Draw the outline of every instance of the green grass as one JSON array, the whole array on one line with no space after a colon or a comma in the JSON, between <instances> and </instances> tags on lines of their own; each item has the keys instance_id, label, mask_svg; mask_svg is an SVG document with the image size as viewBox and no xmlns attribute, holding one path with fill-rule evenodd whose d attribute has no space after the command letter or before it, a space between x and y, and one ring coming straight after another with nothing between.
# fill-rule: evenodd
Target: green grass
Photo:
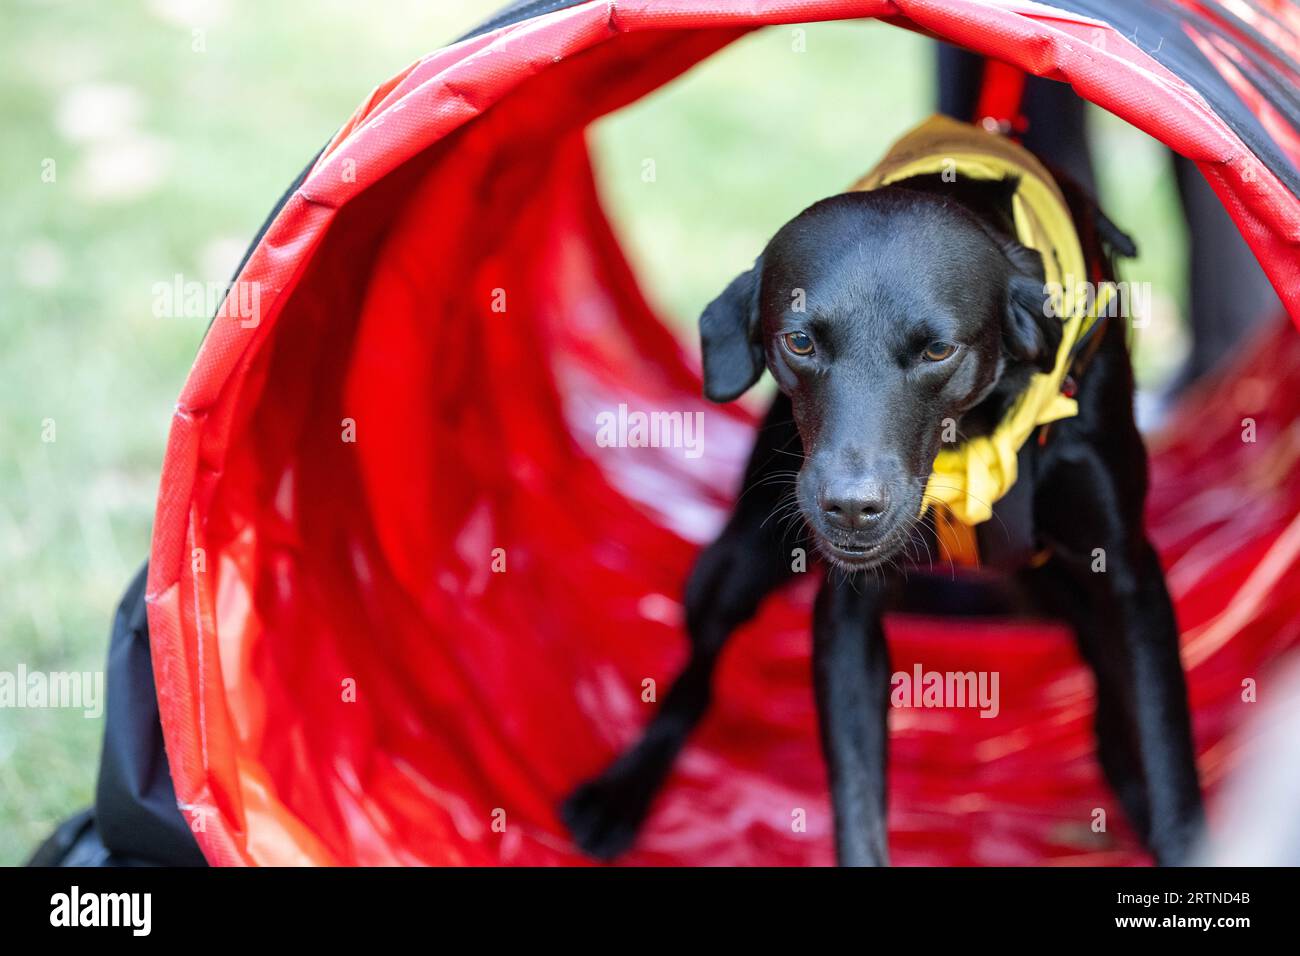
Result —
<instances>
[{"instance_id":1,"label":"green grass","mask_svg":"<svg viewBox=\"0 0 1300 956\"><path fill-rule=\"evenodd\" d=\"M5 118L0 187L0 355L0 670L101 670L111 616L120 592L147 553L157 476L172 406L206 326L206 319L158 319L151 312L153 284L181 273L188 279L222 282L284 187L375 84L494 10L497 0L440 4L419 0L371 5L335 0L310 5L225 2L60 3L11 0L0 37L0 112ZM640 103L602 122L594 133L601 185L651 301L687 333L701 305L753 259L772 230L803 207L844 187L874 161L889 141L926 115L931 98L927 41L874 23L810 25L804 52L795 52L789 27L751 35ZM90 802L103 723L69 710L0 710L0 863L19 863L60 818ZM1175 311L1180 278L1172 191L1161 155L1146 139L1113 120L1100 127L1111 149L1101 171L1112 211L1144 243L1144 257L1129 274L1153 282ZM1172 346L1156 337L1151 359L1140 342L1145 373L1161 374ZM656 161L653 184L640 176L645 159ZM54 182L41 179L48 159L55 162ZM51 419L55 441L42 441Z\"/></svg>"}]
</instances>

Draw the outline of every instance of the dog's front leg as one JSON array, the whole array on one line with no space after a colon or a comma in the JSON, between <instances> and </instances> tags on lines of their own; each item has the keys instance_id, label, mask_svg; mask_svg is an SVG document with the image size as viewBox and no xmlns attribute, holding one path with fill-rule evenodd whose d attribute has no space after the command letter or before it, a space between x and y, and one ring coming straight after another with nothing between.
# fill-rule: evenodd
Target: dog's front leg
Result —
<instances>
[{"instance_id":1,"label":"dog's front leg","mask_svg":"<svg viewBox=\"0 0 1300 956\"><path fill-rule=\"evenodd\" d=\"M887 716L890 685L890 663L882 625L884 586L876 577L860 574L851 576L831 568L816 600L813 635L814 682L822 748L828 770L838 864L845 866L872 866L888 864L886 813Z\"/></svg>"},{"instance_id":2,"label":"dog's front leg","mask_svg":"<svg viewBox=\"0 0 1300 956\"><path fill-rule=\"evenodd\" d=\"M562 805L561 816L579 845L591 856L610 860L629 848L677 757L710 704L714 671L727 639L758 611L764 598L796 574L795 547L807 547L797 534L788 535L794 476L789 463L803 458L789 398L778 393L756 438L737 506L721 535L699 555L688 582L684 601L691 654L638 741L598 776L579 786Z\"/></svg>"},{"instance_id":3,"label":"dog's front leg","mask_svg":"<svg viewBox=\"0 0 1300 956\"><path fill-rule=\"evenodd\" d=\"M1204 823L1185 680L1179 653L1179 630L1158 557L1144 534L1134 545L1131 561L1105 578L1122 615L1121 633L1130 661L1133 693L1132 704L1139 753L1147 787L1150 816L1149 844L1158 864L1175 865L1186 863Z\"/></svg>"},{"instance_id":4,"label":"dog's front leg","mask_svg":"<svg viewBox=\"0 0 1300 956\"><path fill-rule=\"evenodd\" d=\"M1145 480L1143 450L1133 429L1126 458L1113 453L1125 436L1117 427L1111 444L1095 448L1074 446L1071 455L1063 455L1047 478L1053 493L1036 503L1036 522L1074 583L1083 613L1076 622L1081 649L1097 677L1099 746L1104 769L1128 807L1137 807L1146 817L1133 821L1160 865L1185 864L1204 823L1184 674L1179 655L1179 630L1157 554L1145 534L1142 522Z\"/></svg>"}]
</instances>

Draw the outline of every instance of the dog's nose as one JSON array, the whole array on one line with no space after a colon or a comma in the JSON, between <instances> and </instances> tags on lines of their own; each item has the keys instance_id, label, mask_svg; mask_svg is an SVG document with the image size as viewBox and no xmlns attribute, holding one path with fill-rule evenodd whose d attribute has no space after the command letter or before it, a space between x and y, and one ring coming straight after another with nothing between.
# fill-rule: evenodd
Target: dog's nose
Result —
<instances>
[{"instance_id":1,"label":"dog's nose","mask_svg":"<svg viewBox=\"0 0 1300 956\"><path fill-rule=\"evenodd\" d=\"M836 527L850 531L859 531L868 527L887 510L889 501L888 490L882 481L862 481L850 486L827 490L819 497L819 504L828 523Z\"/></svg>"}]
</instances>

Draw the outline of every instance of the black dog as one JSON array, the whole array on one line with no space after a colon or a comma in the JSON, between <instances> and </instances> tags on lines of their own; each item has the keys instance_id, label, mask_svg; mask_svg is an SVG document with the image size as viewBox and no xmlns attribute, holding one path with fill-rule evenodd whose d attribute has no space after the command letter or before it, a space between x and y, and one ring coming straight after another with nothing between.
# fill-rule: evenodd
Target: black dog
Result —
<instances>
[{"instance_id":1,"label":"black dog","mask_svg":"<svg viewBox=\"0 0 1300 956\"><path fill-rule=\"evenodd\" d=\"M692 656L637 745L567 799L561 815L582 849L606 860L629 847L676 755L708 706L712 671L725 641L793 571L781 516L796 501L807 538L828 562L814 614L812 664L823 751L828 766L838 861L845 865L886 864L886 723L891 670L881 619L886 608L913 609L918 590L895 574L899 556L930 531L918 518L946 418L956 420L962 438L988 433L1038 370L1051 370L1061 338L1061 321L1045 311L1042 259L1015 239L1010 200L1017 183L921 176L871 192L846 193L815 204L777 232L751 270L737 277L701 316L706 394L719 403L737 398L768 368L781 389L758 436L736 508L720 537L699 557L685 592ZM1143 530L1147 457L1132 415L1133 379L1123 329L1102 334L1077 385L1078 415L1055 423L1041 443L1036 435L1020 450L1020 480L977 531L982 549L1001 554L1016 591L1033 609L1069 621L1096 679L1096 726L1100 763L1135 829L1162 865L1184 862L1203 822L1175 617L1157 557ZM1130 242L1078 190L1061 183L1086 252L1111 275L1111 252L1133 253ZM806 311L790 310L793 290L804 290ZM1091 569L1097 548L1108 557L1105 574Z\"/></svg>"}]
</instances>

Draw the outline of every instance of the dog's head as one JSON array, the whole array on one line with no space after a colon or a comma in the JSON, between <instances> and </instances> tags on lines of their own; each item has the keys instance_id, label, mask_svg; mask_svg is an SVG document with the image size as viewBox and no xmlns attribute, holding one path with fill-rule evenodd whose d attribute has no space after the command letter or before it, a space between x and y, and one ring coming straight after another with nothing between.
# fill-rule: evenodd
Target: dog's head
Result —
<instances>
[{"instance_id":1,"label":"dog's head","mask_svg":"<svg viewBox=\"0 0 1300 956\"><path fill-rule=\"evenodd\" d=\"M877 191L841 194L813 205L779 230L750 271L738 276L700 317L706 395L718 403L733 400L755 383L766 365L791 401L805 456L795 487L799 506L823 553L835 564L855 570L881 564L904 547L921 509L924 490L948 423L962 439L983 426L962 417L976 408L998 415L1037 371L1051 369L1061 337L1060 321L1044 309L1042 262L1038 254L1010 239L1004 216L1001 227L942 193L888 186ZM990 184L983 193L990 210L1009 206L1015 183Z\"/></svg>"}]
</instances>

